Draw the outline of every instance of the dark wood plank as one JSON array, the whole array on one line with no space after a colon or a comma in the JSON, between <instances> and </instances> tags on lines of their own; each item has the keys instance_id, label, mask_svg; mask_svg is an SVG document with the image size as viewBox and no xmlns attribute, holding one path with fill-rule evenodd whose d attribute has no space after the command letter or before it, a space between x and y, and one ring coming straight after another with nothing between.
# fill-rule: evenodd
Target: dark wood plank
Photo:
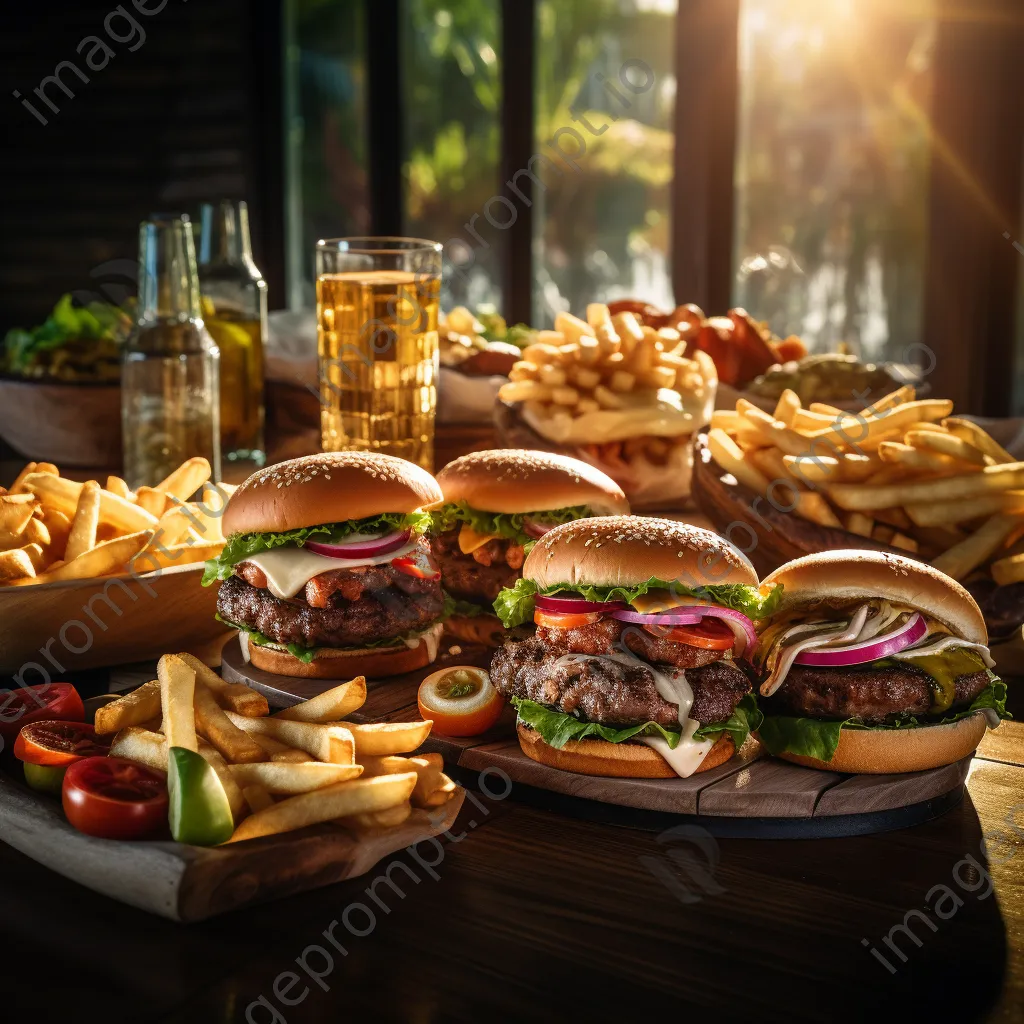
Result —
<instances>
[{"instance_id":1,"label":"dark wood plank","mask_svg":"<svg viewBox=\"0 0 1024 1024\"><path fill-rule=\"evenodd\" d=\"M970 756L956 763L927 771L915 772L898 775L859 775L849 777L823 792L814 810L814 816L826 816L865 813L902 808L944 795L962 784L969 773L971 761Z\"/></svg>"},{"instance_id":2,"label":"dark wood plank","mask_svg":"<svg viewBox=\"0 0 1024 1024\"><path fill-rule=\"evenodd\" d=\"M830 787L841 781L844 777L836 773L819 771L764 758L700 792L698 804L699 813L705 815L744 817L811 817L821 795Z\"/></svg>"}]
</instances>

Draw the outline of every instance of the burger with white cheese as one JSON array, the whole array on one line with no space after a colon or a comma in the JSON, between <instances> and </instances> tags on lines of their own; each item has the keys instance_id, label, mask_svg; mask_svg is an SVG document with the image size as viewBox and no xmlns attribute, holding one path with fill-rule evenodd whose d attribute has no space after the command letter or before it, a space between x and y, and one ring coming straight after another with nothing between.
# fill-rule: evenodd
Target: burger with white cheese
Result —
<instances>
[{"instance_id":1,"label":"burger with white cheese","mask_svg":"<svg viewBox=\"0 0 1024 1024\"><path fill-rule=\"evenodd\" d=\"M439 570L432 559L426 534L432 519L427 509L443 497L434 478L413 463L387 455L346 452L318 454L285 462L254 473L231 495L222 520L227 541L221 555L207 563L203 584L221 580L217 616L240 630L244 648L255 667L283 675L323 678L392 675L421 667L435 660L445 606Z\"/></svg>"},{"instance_id":2,"label":"burger with white cheese","mask_svg":"<svg viewBox=\"0 0 1024 1024\"><path fill-rule=\"evenodd\" d=\"M450 462L437 476L446 503L436 512L432 551L442 571L443 586L456 604L447 628L461 638L497 646L505 637L491 606L502 590L515 584L530 548L555 525L597 515L628 513L629 507L622 490L610 477L581 461L548 452L511 449L475 452Z\"/></svg>"},{"instance_id":3,"label":"burger with white cheese","mask_svg":"<svg viewBox=\"0 0 1024 1024\"><path fill-rule=\"evenodd\" d=\"M525 561L522 579L501 594L494 605L507 627L531 620L537 624L534 638L507 642L494 656L490 672L493 685L518 709L518 738L525 753L536 761L573 772L616 777L684 777L726 762L761 721L743 660L757 641L753 621L771 612L779 593L761 588L750 562L723 537L688 525L661 519L620 516L595 518L559 526L539 540Z\"/></svg>"},{"instance_id":4,"label":"burger with white cheese","mask_svg":"<svg viewBox=\"0 0 1024 1024\"><path fill-rule=\"evenodd\" d=\"M959 583L930 566L898 555L862 550L839 550L804 556L778 568L764 583L782 587L780 606L762 628L754 659L762 677L759 705L765 717L757 733L771 754L812 767L851 773L893 773L923 770L954 762L974 752L987 727L995 727L1005 714L1006 685L993 673L985 622L975 601Z\"/></svg>"}]
</instances>

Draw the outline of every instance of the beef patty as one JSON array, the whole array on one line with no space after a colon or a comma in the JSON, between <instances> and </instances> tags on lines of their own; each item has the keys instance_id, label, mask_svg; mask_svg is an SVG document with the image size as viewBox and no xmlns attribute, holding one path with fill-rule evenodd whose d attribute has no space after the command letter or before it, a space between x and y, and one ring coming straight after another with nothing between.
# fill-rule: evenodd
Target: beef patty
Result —
<instances>
[{"instance_id":1,"label":"beef patty","mask_svg":"<svg viewBox=\"0 0 1024 1024\"><path fill-rule=\"evenodd\" d=\"M764 711L827 719L857 718L869 724L883 723L889 715L928 715L934 702L931 678L913 667L829 668L793 666L782 685L771 698L763 698ZM990 682L985 670L958 677L955 681L955 696L950 711L968 706Z\"/></svg>"},{"instance_id":2,"label":"beef patty","mask_svg":"<svg viewBox=\"0 0 1024 1024\"><path fill-rule=\"evenodd\" d=\"M256 630L282 644L294 642L310 646L360 646L428 627L442 614L444 603L440 582L436 580L421 580L383 565L360 576L356 599L346 599L346 592L356 594L354 586L340 586L330 592L325 607L316 607L297 596L291 599L277 599L268 590L254 587L236 574L221 584L218 596L218 610L222 618L238 625ZM334 582L354 584L351 579ZM337 570L342 575L354 570Z\"/></svg>"},{"instance_id":3,"label":"beef patty","mask_svg":"<svg viewBox=\"0 0 1024 1024\"><path fill-rule=\"evenodd\" d=\"M529 699L590 721L619 726L639 725L650 720L667 727L678 724L678 706L665 700L657 691L653 671L642 664L575 652L563 647L555 647L535 637L519 642L508 642L494 654L490 670L491 681L505 698ZM693 690L695 699L689 716L702 724L726 720L744 694L750 691L750 682L741 670L729 662L716 662L686 669L686 678Z\"/></svg>"},{"instance_id":4,"label":"beef patty","mask_svg":"<svg viewBox=\"0 0 1024 1024\"><path fill-rule=\"evenodd\" d=\"M431 540L432 553L441 570L444 588L455 598L487 606L493 603L502 589L513 587L520 574L523 558L523 548L511 540L492 540L472 554L464 554L457 543L461 526L435 536Z\"/></svg>"}]
</instances>

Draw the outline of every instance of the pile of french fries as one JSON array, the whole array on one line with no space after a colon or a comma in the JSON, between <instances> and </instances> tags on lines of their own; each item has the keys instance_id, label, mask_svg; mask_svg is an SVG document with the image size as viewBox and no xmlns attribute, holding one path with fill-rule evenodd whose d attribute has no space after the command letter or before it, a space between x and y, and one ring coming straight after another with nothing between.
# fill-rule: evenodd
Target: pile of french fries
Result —
<instances>
[{"instance_id":1,"label":"pile of french fries","mask_svg":"<svg viewBox=\"0 0 1024 1024\"><path fill-rule=\"evenodd\" d=\"M557 314L554 331L540 330L534 343L523 348L523 358L510 370L510 382L500 387L499 398L508 403L522 403L543 435L557 441L559 422L601 411L642 408L646 403L654 416L659 389L672 389L701 403L714 394L718 378L710 355L696 349L691 359L683 355L687 345L677 329L644 327L632 311L611 315L606 304L588 304L586 322L568 313ZM673 444L689 444L689 437L675 438L642 435L625 441L592 446L594 457L613 462L642 456L655 465L666 466Z\"/></svg>"},{"instance_id":2,"label":"pile of french fries","mask_svg":"<svg viewBox=\"0 0 1024 1024\"><path fill-rule=\"evenodd\" d=\"M233 487L225 484L210 485L211 467L205 458L187 460L154 487L142 486L134 493L120 476L108 476L104 488L95 479L82 483L62 477L51 463L27 463L8 492L0 487L0 586L84 579L131 571L140 573L207 560L220 552L224 543L219 517ZM187 501L201 488L206 488L203 503Z\"/></svg>"},{"instance_id":3,"label":"pile of french fries","mask_svg":"<svg viewBox=\"0 0 1024 1024\"><path fill-rule=\"evenodd\" d=\"M188 654L167 654L158 661L158 678L96 710L95 727L98 734L115 734L110 753L160 771L168 770L168 747L184 747L200 754L221 779L236 826L231 842L288 832L322 822L337 821L358 831L392 828L403 823L415 808L439 808L455 795L458 786L443 773L443 759L436 752L410 756L430 734L432 721L359 724L343 720L366 702L366 679L361 676L271 716L264 696L245 685L228 683L197 658Z\"/></svg>"},{"instance_id":4,"label":"pile of french fries","mask_svg":"<svg viewBox=\"0 0 1024 1024\"><path fill-rule=\"evenodd\" d=\"M903 386L857 414L814 402L804 409L792 390L784 391L772 415L740 398L734 410L714 412L707 444L716 465L759 494L771 499L768 488L781 479L791 486L772 489L776 501L790 506L796 496L794 513L819 525L837 528L913 553L959 581L989 574L1000 585L1024 580L1024 467L975 422L952 416L952 401L917 398L913 387Z\"/></svg>"}]
</instances>

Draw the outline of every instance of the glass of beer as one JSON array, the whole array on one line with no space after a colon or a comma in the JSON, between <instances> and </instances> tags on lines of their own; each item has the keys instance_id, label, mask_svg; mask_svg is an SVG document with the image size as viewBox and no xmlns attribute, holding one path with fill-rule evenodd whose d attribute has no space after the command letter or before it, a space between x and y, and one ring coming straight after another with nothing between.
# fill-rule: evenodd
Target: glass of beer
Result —
<instances>
[{"instance_id":1,"label":"glass of beer","mask_svg":"<svg viewBox=\"0 0 1024 1024\"><path fill-rule=\"evenodd\" d=\"M438 318L442 245L428 240L391 237L322 239L316 249L318 339L322 442L324 451L356 450L392 454L432 470L438 365Z\"/></svg>"}]
</instances>

